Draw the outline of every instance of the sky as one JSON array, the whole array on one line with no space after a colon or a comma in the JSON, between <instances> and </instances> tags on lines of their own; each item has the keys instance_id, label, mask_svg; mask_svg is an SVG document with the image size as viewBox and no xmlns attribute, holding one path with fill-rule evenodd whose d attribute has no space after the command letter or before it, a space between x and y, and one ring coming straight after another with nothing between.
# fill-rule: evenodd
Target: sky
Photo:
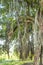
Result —
<instances>
[{"instance_id":1,"label":"sky","mask_svg":"<svg viewBox=\"0 0 43 65\"><path fill-rule=\"evenodd\" d=\"M10 46L9 52L11 53L9 54L13 54L15 44L13 43L16 43L16 40L13 40ZM5 42L6 41L0 38L0 45L4 45Z\"/></svg>"},{"instance_id":2,"label":"sky","mask_svg":"<svg viewBox=\"0 0 43 65\"><path fill-rule=\"evenodd\" d=\"M1 3L0 5L0 8L4 8L4 5L3 7Z\"/></svg>"},{"instance_id":3,"label":"sky","mask_svg":"<svg viewBox=\"0 0 43 65\"><path fill-rule=\"evenodd\" d=\"M0 25L0 30L2 30L2 25Z\"/></svg>"},{"instance_id":4,"label":"sky","mask_svg":"<svg viewBox=\"0 0 43 65\"><path fill-rule=\"evenodd\" d=\"M0 44L3 45L5 41L5 40L0 39Z\"/></svg>"}]
</instances>

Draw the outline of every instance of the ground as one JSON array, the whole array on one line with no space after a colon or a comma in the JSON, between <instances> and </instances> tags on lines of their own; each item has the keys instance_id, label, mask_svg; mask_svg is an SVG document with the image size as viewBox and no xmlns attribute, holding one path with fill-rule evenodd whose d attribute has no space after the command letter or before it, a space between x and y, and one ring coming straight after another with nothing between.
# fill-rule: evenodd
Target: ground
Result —
<instances>
[{"instance_id":1,"label":"ground","mask_svg":"<svg viewBox=\"0 0 43 65\"><path fill-rule=\"evenodd\" d=\"M25 63L22 65L33 65L33 63Z\"/></svg>"},{"instance_id":2,"label":"ground","mask_svg":"<svg viewBox=\"0 0 43 65\"><path fill-rule=\"evenodd\" d=\"M34 60L34 57L33 59L32 61L29 57L28 59L23 61L19 59L19 58L14 55L14 56L8 59L7 55L3 55L3 53L0 57L0 65L31 65L30 62L31 64Z\"/></svg>"},{"instance_id":3,"label":"ground","mask_svg":"<svg viewBox=\"0 0 43 65\"><path fill-rule=\"evenodd\" d=\"M32 62L25 61L19 60L0 60L0 65L33 65Z\"/></svg>"}]
</instances>

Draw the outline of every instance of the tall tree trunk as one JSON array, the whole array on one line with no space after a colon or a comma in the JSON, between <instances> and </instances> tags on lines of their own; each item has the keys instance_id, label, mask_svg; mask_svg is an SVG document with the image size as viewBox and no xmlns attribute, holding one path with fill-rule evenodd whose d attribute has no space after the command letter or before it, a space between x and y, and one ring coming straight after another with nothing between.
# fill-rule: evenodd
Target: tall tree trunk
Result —
<instances>
[{"instance_id":1,"label":"tall tree trunk","mask_svg":"<svg viewBox=\"0 0 43 65\"><path fill-rule=\"evenodd\" d=\"M41 49L40 58L40 65L42 65L42 47L41 45Z\"/></svg>"},{"instance_id":2,"label":"tall tree trunk","mask_svg":"<svg viewBox=\"0 0 43 65\"><path fill-rule=\"evenodd\" d=\"M40 46L39 46L35 48L34 55L34 65L39 65L40 63L39 64L40 52Z\"/></svg>"},{"instance_id":3,"label":"tall tree trunk","mask_svg":"<svg viewBox=\"0 0 43 65\"><path fill-rule=\"evenodd\" d=\"M7 50L8 60L10 58L9 51L9 47Z\"/></svg>"},{"instance_id":4,"label":"tall tree trunk","mask_svg":"<svg viewBox=\"0 0 43 65\"><path fill-rule=\"evenodd\" d=\"M38 23L37 16L38 13L36 13L34 26L34 65L39 65L40 53L41 48L40 37L40 31L37 30ZM38 33L38 34L37 35L37 33Z\"/></svg>"}]
</instances>

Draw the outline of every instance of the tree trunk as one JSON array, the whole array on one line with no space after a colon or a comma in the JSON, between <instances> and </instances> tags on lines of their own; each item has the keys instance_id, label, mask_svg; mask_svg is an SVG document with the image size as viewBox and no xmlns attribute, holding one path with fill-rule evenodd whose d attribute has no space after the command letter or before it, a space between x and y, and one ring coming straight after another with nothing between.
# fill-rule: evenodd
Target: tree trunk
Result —
<instances>
[{"instance_id":1,"label":"tree trunk","mask_svg":"<svg viewBox=\"0 0 43 65\"><path fill-rule=\"evenodd\" d=\"M39 61L40 55L40 46L39 46L35 48L34 55L34 65L39 65Z\"/></svg>"},{"instance_id":2,"label":"tree trunk","mask_svg":"<svg viewBox=\"0 0 43 65\"><path fill-rule=\"evenodd\" d=\"M8 56L8 60L10 57L9 52L7 52Z\"/></svg>"},{"instance_id":3,"label":"tree trunk","mask_svg":"<svg viewBox=\"0 0 43 65\"><path fill-rule=\"evenodd\" d=\"M20 60L22 57L22 51L20 49Z\"/></svg>"},{"instance_id":4,"label":"tree trunk","mask_svg":"<svg viewBox=\"0 0 43 65\"><path fill-rule=\"evenodd\" d=\"M40 58L40 65L42 65L42 47L41 45L41 49Z\"/></svg>"},{"instance_id":5,"label":"tree trunk","mask_svg":"<svg viewBox=\"0 0 43 65\"><path fill-rule=\"evenodd\" d=\"M36 30L38 29L38 26L39 24L37 19L38 13L37 11L36 13L34 26L34 65L39 65L40 54L41 46L41 42L40 39L41 41L40 36L40 30Z\"/></svg>"}]
</instances>

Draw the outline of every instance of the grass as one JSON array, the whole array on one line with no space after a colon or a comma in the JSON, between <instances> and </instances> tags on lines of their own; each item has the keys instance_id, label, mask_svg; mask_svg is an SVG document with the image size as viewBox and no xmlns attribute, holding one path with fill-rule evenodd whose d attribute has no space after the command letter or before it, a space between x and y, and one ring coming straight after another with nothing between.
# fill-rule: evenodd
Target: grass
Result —
<instances>
[{"instance_id":1,"label":"grass","mask_svg":"<svg viewBox=\"0 0 43 65\"><path fill-rule=\"evenodd\" d=\"M3 62L2 65L22 65L24 63L21 61L13 61L9 62Z\"/></svg>"},{"instance_id":2,"label":"grass","mask_svg":"<svg viewBox=\"0 0 43 65\"><path fill-rule=\"evenodd\" d=\"M10 61L8 61L0 63L0 65L21 65L28 62L29 61L20 61L22 60L18 61L13 60L9 62Z\"/></svg>"},{"instance_id":3,"label":"grass","mask_svg":"<svg viewBox=\"0 0 43 65\"><path fill-rule=\"evenodd\" d=\"M0 58L0 65L22 65L22 64L30 62L30 63L34 61L32 60L31 60L28 58L27 60L23 61L18 58L15 56L11 57L13 58L8 59L7 56L8 55L1 55Z\"/></svg>"},{"instance_id":4,"label":"grass","mask_svg":"<svg viewBox=\"0 0 43 65\"><path fill-rule=\"evenodd\" d=\"M26 62L22 61L19 61L11 60L13 61L8 62L10 61L4 62L0 63L3 65L21 65Z\"/></svg>"},{"instance_id":5,"label":"grass","mask_svg":"<svg viewBox=\"0 0 43 65\"><path fill-rule=\"evenodd\" d=\"M29 60L24 61L20 60L11 60L13 59L8 60L2 59L4 60L0 59L0 65L22 65L22 64L30 62L31 63L34 61L32 60L33 61Z\"/></svg>"}]
</instances>

